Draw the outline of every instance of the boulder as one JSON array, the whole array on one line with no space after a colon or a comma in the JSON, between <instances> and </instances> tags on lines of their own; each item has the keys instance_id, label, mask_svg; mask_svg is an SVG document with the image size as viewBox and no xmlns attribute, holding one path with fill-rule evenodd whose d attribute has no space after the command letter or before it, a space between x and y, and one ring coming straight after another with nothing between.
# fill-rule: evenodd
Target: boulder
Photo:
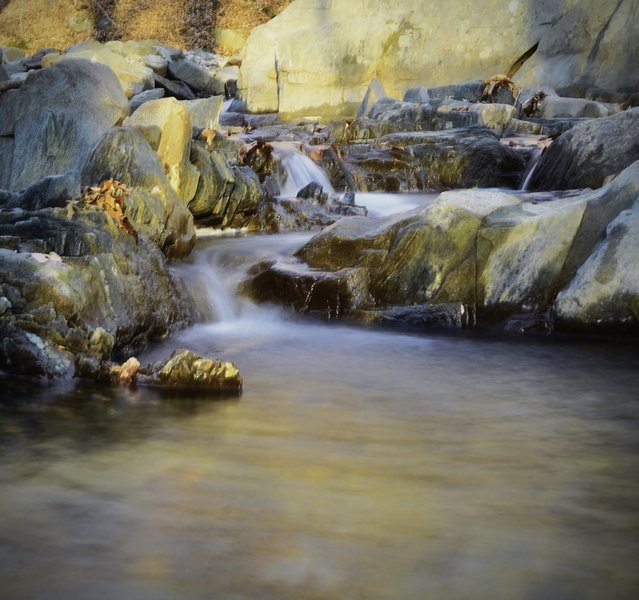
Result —
<instances>
[{"instance_id":1,"label":"boulder","mask_svg":"<svg viewBox=\"0 0 639 600\"><path fill-rule=\"evenodd\" d=\"M375 78L370 83L359 108L356 115L356 118L360 118L367 117L374 104L387 97L387 95L382 83L379 79Z\"/></svg>"},{"instance_id":2,"label":"boulder","mask_svg":"<svg viewBox=\"0 0 639 600\"><path fill-rule=\"evenodd\" d=\"M619 173L639 158L639 108L633 108L611 116L585 122L575 126L561 136L549 147L544 151L531 180L529 188L533 190L549 190L579 188L596 188L601 186L606 179Z\"/></svg>"},{"instance_id":3,"label":"boulder","mask_svg":"<svg viewBox=\"0 0 639 600\"><path fill-rule=\"evenodd\" d=\"M223 105L223 96L212 96L212 97L193 100L185 100L180 103L186 108L191 120L192 127L202 129L207 128L215 132L219 127L219 120Z\"/></svg>"},{"instance_id":4,"label":"boulder","mask_svg":"<svg viewBox=\"0 0 639 600\"><path fill-rule=\"evenodd\" d=\"M406 90L416 86L435 87L479 77L483 79L499 73L507 73L512 64L538 41L538 48L513 77L518 86L547 84L560 88L579 80L587 81L590 85L613 90L639 88L639 72L628 67L630 58L637 55L639 32L635 1L599 2L595 0L551 0L541 3L507 0L493 0L483 3L480 11L471 11L464 0L450 0L443 5L439 0L401 0L391 3L380 0L370 0L363 11L361 5L350 0L295 0L271 21L253 30L244 49L239 91L250 111L294 113L354 115L371 80L377 76L390 96L401 97Z\"/></svg>"},{"instance_id":5,"label":"boulder","mask_svg":"<svg viewBox=\"0 0 639 600\"><path fill-rule=\"evenodd\" d=\"M80 183L80 172L74 171L61 174L47 177L33 184L21 192L12 193L0 191L0 208L19 208L31 211L35 211L50 207L64 207L70 199L79 198L81 194Z\"/></svg>"},{"instance_id":6,"label":"boulder","mask_svg":"<svg viewBox=\"0 0 639 600\"><path fill-rule=\"evenodd\" d=\"M7 298L11 306L0 318L3 341L0 347L0 368L27 375L52 377L69 376L75 372L75 356L86 355L100 360L126 355L143 347L153 338L167 334L173 326L191 320L191 307L182 297L166 268L165 260L157 248L141 236L139 240L116 226L111 217L98 208L82 208L69 213L64 209L37 211L0 211L0 240L13 240L14 248L0 248L0 296ZM149 303L149 298L155 298L157 302ZM106 333L97 333L98 327Z\"/></svg>"},{"instance_id":7,"label":"boulder","mask_svg":"<svg viewBox=\"0 0 639 600\"><path fill-rule=\"evenodd\" d=\"M155 133L159 134L157 152L172 187L184 203L188 203L193 197L197 188L199 173L190 163L191 140L192 133L191 122L188 110L180 102L173 98L164 98L146 102L130 117L125 121L126 125L149 128Z\"/></svg>"},{"instance_id":8,"label":"boulder","mask_svg":"<svg viewBox=\"0 0 639 600\"><path fill-rule=\"evenodd\" d=\"M581 117L598 118L608 116L613 113L612 108L603 103L581 98L567 98L556 96L548 96L539 103L539 118L576 118Z\"/></svg>"},{"instance_id":9,"label":"boulder","mask_svg":"<svg viewBox=\"0 0 639 600\"><path fill-rule=\"evenodd\" d=\"M96 185L108 179L116 179L132 189L127 199L127 215L140 234L148 236L167 256L174 257L184 256L190 252L195 241L195 233L192 216L185 205L178 197L168 179L158 157L139 130L128 127L112 129L103 136L91 154L82 173L82 185Z\"/></svg>"},{"instance_id":10,"label":"boulder","mask_svg":"<svg viewBox=\"0 0 639 600\"><path fill-rule=\"evenodd\" d=\"M460 112L477 116L476 123L479 125L484 126L496 132L497 134L502 135L509 123L516 113L515 107L508 104L471 102L455 100L444 100L439 105L437 109L438 113L446 115L456 112Z\"/></svg>"},{"instance_id":11,"label":"boulder","mask_svg":"<svg viewBox=\"0 0 639 600\"><path fill-rule=\"evenodd\" d=\"M195 390L217 392L221 391L232 392L240 392L242 388L242 379L236 366L232 363L203 357L189 350L180 349L175 351L164 365L157 365L150 376L144 380L145 382L175 389Z\"/></svg>"},{"instance_id":12,"label":"boulder","mask_svg":"<svg viewBox=\"0 0 639 600\"><path fill-rule=\"evenodd\" d=\"M144 91L132 97L129 102L131 114L137 110L141 105L152 100L155 100L163 98L165 94L165 90L161 88L155 88L153 89Z\"/></svg>"},{"instance_id":13,"label":"boulder","mask_svg":"<svg viewBox=\"0 0 639 600\"><path fill-rule=\"evenodd\" d=\"M186 83L171 80L156 73L154 77L155 84L159 87L165 90L166 96L174 97L180 100L193 100L196 96Z\"/></svg>"},{"instance_id":14,"label":"boulder","mask_svg":"<svg viewBox=\"0 0 639 600\"><path fill-rule=\"evenodd\" d=\"M130 51L133 46L115 45L112 41L105 45L92 40L67 49L64 54L48 54L42 60L42 66L50 66L67 58L86 59L94 63L99 63L107 66L113 71L120 82L128 99L143 91L154 87L153 71L145 65L142 57Z\"/></svg>"},{"instance_id":15,"label":"boulder","mask_svg":"<svg viewBox=\"0 0 639 600\"><path fill-rule=\"evenodd\" d=\"M224 81L218 78L207 69L196 62L185 58L169 63L168 71L173 78L181 81L198 91L211 95L215 95L224 94Z\"/></svg>"},{"instance_id":16,"label":"boulder","mask_svg":"<svg viewBox=\"0 0 639 600\"><path fill-rule=\"evenodd\" d=\"M558 327L565 329L591 332L596 331L623 333L639 333L639 263L636 258L639 254L639 203L635 202L631 208L621 213L606 228L605 237L599 243L592 254L579 269L574 278L566 288L561 291L557 297L554 307Z\"/></svg>"},{"instance_id":17,"label":"boulder","mask_svg":"<svg viewBox=\"0 0 639 600\"><path fill-rule=\"evenodd\" d=\"M421 189L443 190L456 188L485 187L517 187L527 162L521 153L501 143L495 133L483 128L427 132L393 133L380 137L374 145L358 144L344 148L344 163L351 173L361 191L409 191Z\"/></svg>"},{"instance_id":18,"label":"boulder","mask_svg":"<svg viewBox=\"0 0 639 600\"><path fill-rule=\"evenodd\" d=\"M118 80L108 67L85 60L67 59L52 67L31 73L26 82L17 90L0 95L0 135L6 150L0 157L1 188L13 191L24 189L44 177L82 168L90 152L100 138L109 128L120 123L128 115L129 105Z\"/></svg>"}]
</instances>

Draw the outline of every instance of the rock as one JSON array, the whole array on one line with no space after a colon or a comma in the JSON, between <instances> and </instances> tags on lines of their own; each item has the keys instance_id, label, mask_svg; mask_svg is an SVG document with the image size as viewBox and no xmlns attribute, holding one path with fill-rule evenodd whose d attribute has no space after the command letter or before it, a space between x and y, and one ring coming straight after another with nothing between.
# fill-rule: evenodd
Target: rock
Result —
<instances>
[{"instance_id":1,"label":"rock","mask_svg":"<svg viewBox=\"0 0 639 600\"><path fill-rule=\"evenodd\" d=\"M471 102L479 102L482 98L485 87L483 80L473 80L458 84L451 84L428 88L424 91L431 100L436 100L440 101L448 99Z\"/></svg>"},{"instance_id":2,"label":"rock","mask_svg":"<svg viewBox=\"0 0 639 600\"><path fill-rule=\"evenodd\" d=\"M253 276L240 286L240 292L249 295L258 302L276 302L290 307L297 312L312 314L329 319L342 317L354 308L368 304L368 274L365 268L348 268L333 272L318 272L296 263L281 263L258 265L254 268Z\"/></svg>"},{"instance_id":3,"label":"rock","mask_svg":"<svg viewBox=\"0 0 639 600\"><path fill-rule=\"evenodd\" d=\"M132 128L115 128L106 133L95 147L82 172L82 185L95 185L107 179L116 179L133 189L127 199L127 214L134 226L141 234L146 235L168 256L179 257L189 253L195 241L195 233L191 214L175 192L165 173L163 165L140 131Z\"/></svg>"},{"instance_id":4,"label":"rock","mask_svg":"<svg viewBox=\"0 0 639 600\"><path fill-rule=\"evenodd\" d=\"M241 392L243 381L236 366L232 363L203 357L191 351L181 349L174 352L165 364L159 366L157 372L153 374L147 382L169 387L193 390L214 391Z\"/></svg>"},{"instance_id":5,"label":"rock","mask_svg":"<svg viewBox=\"0 0 639 600\"><path fill-rule=\"evenodd\" d=\"M120 83L128 99L145 90L153 88L154 84L153 71L145 65L141 57L128 51L132 46L114 45L111 41L105 46L94 40L68 48L65 54L58 55L50 54L41 59L43 66L50 66L66 58L83 59L89 60L93 63L100 63L106 65L114 72Z\"/></svg>"},{"instance_id":6,"label":"rock","mask_svg":"<svg viewBox=\"0 0 639 600\"><path fill-rule=\"evenodd\" d=\"M388 97L382 83L379 79L375 78L370 83L355 117L358 119L369 116L369 113L372 107L380 100Z\"/></svg>"},{"instance_id":7,"label":"rock","mask_svg":"<svg viewBox=\"0 0 639 600\"><path fill-rule=\"evenodd\" d=\"M420 189L432 189L439 190L476 187L517 187L526 164L525 158L514 149L501 144L495 134L483 128L471 129L460 129L432 132L394 133L381 137L373 147L363 144L350 146L344 149L344 162L356 181L360 191L408 191Z\"/></svg>"},{"instance_id":8,"label":"rock","mask_svg":"<svg viewBox=\"0 0 639 600\"><path fill-rule=\"evenodd\" d=\"M156 73L155 72L154 77L155 84L165 90L167 96L175 97L180 100L192 100L196 97L192 90L185 83L170 80Z\"/></svg>"},{"instance_id":9,"label":"rock","mask_svg":"<svg viewBox=\"0 0 639 600\"><path fill-rule=\"evenodd\" d=\"M562 135L549 147L544 151L531 180L530 190L544 190L582 188L588 187L595 188L600 187L608 177L615 175L639 158L639 108L633 108L611 116L590 121L577 125Z\"/></svg>"},{"instance_id":10,"label":"rock","mask_svg":"<svg viewBox=\"0 0 639 600\"><path fill-rule=\"evenodd\" d=\"M10 46L5 46L1 48L2 52L2 63L8 63L18 61L26 57L26 52L24 49Z\"/></svg>"},{"instance_id":11,"label":"rock","mask_svg":"<svg viewBox=\"0 0 639 600\"><path fill-rule=\"evenodd\" d=\"M621 213L607 227L604 239L600 241L594 252L580 268L568 286L560 292L554 305L558 327L589 332L598 331L624 333L639 333L639 265L637 258L639 251L639 206L636 202L631 208Z\"/></svg>"},{"instance_id":12,"label":"rock","mask_svg":"<svg viewBox=\"0 0 639 600\"><path fill-rule=\"evenodd\" d=\"M477 115L477 124L487 127L501 135L508 125L510 121L515 115L516 111L514 107L508 104L500 104L496 103L486 104L482 103L453 100L443 100L437 109L437 112L447 114L454 112L461 112L475 114Z\"/></svg>"},{"instance_id":13,"label":"rock","mask_svg":"<svg viewBox=\"0 0 639 600\"><path fill-rule=\"evenodd\" d=\"M155 89L145 91L132 97L129 102L131 114L137 110L140 106L146 102L163 98L165 94L165 90L161 88L153 88Z\"/></svg>"},{"instance_id":14,"label":"rock","mask_svg":"<svg viewBox=\"0 0 639 600\"><path fill-rule=\"evenodd\" d=\"M178 79L196 90L212 95L224 94L224 82L211 73L205 68L193 61L184 58L170 63L169 62L168 71L173 78Z\"/></svg>"},{"instance_id":15,"label":"rock","mask_svg":"<svg viewBox=\"0 0 639 600\"><path fill-rule=\"evenodd\" d=\"M1 188L13 191L24 189L42 178L82 168L94 145L109 128L120 123L129 112L128 102L117 79L108 67L85 60L67 59L52 67L33 72L20 89L0 95L0 136L13 136L13 142L4 141L5 150L0 157Z\"/></svg>"},{"instance_id":16,"label":"rock","mask_svg":"<svg viewBox=\"0 0 639 600\"><path fill-rule=\"evenodd\" d=\"M125 121L125 125L155 128L160 134L157 152L172 187L184 203L190 202L195 195L199 176L197 169L190 164L191 137L191 122L188 110L178 101L173 98L164 98L145 103L130 117Z\"/></svg>"},{"instance_id":17,"label":"rock","mask_svg":"<svg viewBox=\"0 0 639 600\"><path fill-rule=\"evenodd\" d=\"M411 330L438 329L442 328L449 329L460 329L474 326L474 310L461 303L446 303L440 304L395 307L381 312L374 316L374 321L384 326L396 328L407 328Z\"/></svg>"},{"instance_id":18,"label":"rock","mask_svg":"<svg viewBox=\"0 0 639 600\"><path fill-rule=\"evenodd\" d=\"M378 77L391 97L401 97L407 89L417 86L433 87L507 72L511 65L538 40L538 48L513 77L519 87L545 84L560 88L583 78L589 85L614 90L639 88L639 72L628 68L628 58L636 56L639 31L635 2L598 2L594 0L552 0L539 4L508 0L490 0L478 11L470 11L464 0L451 0L444 6L437 0L399 0L390 4L381 0L368 1L365 9L349 0L296 0L268 23L253 30L245 46L239 86L240 94L251 112L270 112L354 115L370 81Z\"/></svg>"},{"instance_id":19,"label":"rock","mask_svg":"<svg viewBox=\"0 0 639 600\"><path fill-rule=\"evenodd\" d=\"M585 117L596 118L608 116L612 114L610 108L603 103L585 99L575 98L564 98L557 96L549 96L540 102L540 111L538 116L541 118L566 118Z\"/></svg>"},{"instance_id":20,"label":"rock","mask_svg":"<svg viewBox=\"0 0 639 600\"><path fill-rule=\"evenodd\" d=\"M58 377L74 374L74 356L83 354L101 359L107 357L130 356L133 350L142 348L149 340L167 333L174 325L190 320L190 306L182 297L166 268L164 259L157 248L142 237L137 241L130 235L116 227L110 217L99 208L75 210L68 219L65 209L41 211L0 211L0 239L9 232L18 239L18 251L0 248L0 296L6 297L12 305L11 312L0 317L4 341L0 347L0 365L14 373ZM155 298L157 302L149 303L149 298Z\"/></svg>"},{"instance_id":21,"label":"rock","mask_svg":"<svg viewBox=\"0 0 639 600\"><path fill-rule=\"evenodd\" d=\"M410 88L405 92L403 98L403 102L410 103L420 103L418 104L430 103L431 99L427 89L421 86L417 86L419 87ZM359 119L359 112L358 117Z\"/></svg>"},{"instance_id":22,"label":"rock","mask_svg":"<svg viewBox=\"0 0 639 600\"><path fill-rule=\"evenodd\" d=\"M80 184L80 173L76 171L71 171L63 174L46 177L30 186L22 192L4 194L0 190L0 208L20 208L24 210L34 211L50 207L64 207L69 200L80 197L81 193Z\"/></svg>"},{"instance_id":23,"label":"rock","mask_svg":"<svg viewBox=\"0 0 639 600\"><path fill-rule=\"evenodd\" d=\"M192 127L205 129L205 127L215 132L219 127L219 119L223 104L223 96L214 96L207 98L182 101L182 105L186 108L191 120Z\"/></svg>"},{"instance_id":24,"label":"rock","mask_svg":"<svg viewBox=\"0 0 639 600\"><path fill-rule=\"evenodd\" d=\"M144 65L153 70L157 74L162 76L166 75L169 61L162 57L154 54L148 54L143 57Z\"/></svg>"}]
</instances>

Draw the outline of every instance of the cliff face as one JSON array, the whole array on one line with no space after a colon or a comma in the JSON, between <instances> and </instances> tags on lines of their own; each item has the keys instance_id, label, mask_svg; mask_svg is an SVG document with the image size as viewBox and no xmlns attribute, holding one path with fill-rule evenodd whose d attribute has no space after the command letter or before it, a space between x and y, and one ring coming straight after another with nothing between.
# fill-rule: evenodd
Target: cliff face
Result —
<instances>
[{"instance_id":1,"label":"cliff face","mask_svg":"<svg viewBox=\"0 0 639 600\"><path fill-rule=\"evenodd\" d=\"M390 3L380 0L296 0L276 18L253 31L245 48L240 90L250 110L263 112L350 111L360 102L371 79L380 78L390 96L400 97L406 89L418 85L430 86L479 78L506 72L516 59L539 41L538 49L516 74L515 81L520 86L546 84L561 88L577 84L614 89L639 88L639 72L633 67L639 60L639 0L543 0L490 0L481 4L481 10L473 9L465 0L400 0Z\"/></svg>"}]
</instances>

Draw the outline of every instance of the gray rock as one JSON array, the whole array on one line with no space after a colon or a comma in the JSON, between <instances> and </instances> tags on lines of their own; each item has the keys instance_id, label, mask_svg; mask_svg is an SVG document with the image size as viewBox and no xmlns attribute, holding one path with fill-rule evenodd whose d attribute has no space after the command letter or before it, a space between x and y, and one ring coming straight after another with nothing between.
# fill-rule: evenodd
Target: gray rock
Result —
<instances>
[{"instance_id":1,"label":"gray rock","mask_svg":"<svg viewBox=\"0 0 639 600\"><path fill-rule=\"evenodd\" d=\"M153 88L155 89L145 91L132 97L129 102L131 114L140 107L144 103L149 101L158 99L163 98L165 94L165 90L162 88Z\"/></svg>"},{"instance_id":2,"label":"gray rock","mask_svg":"<svg viewBox=\"0 0 639 600\"><path fill-rule=\"evenodd\" d=\"M172 77L185 83L197 90L212 95L224 94L224 82L212 74L204 67L188 59L180 59L176 61L169 63L168 71Z\"/></svg>"},{"instance_id":3,"label":"gray rock","mask_svg":"<svg viewBox=\"0 0 639 600\"><path fill-rule=\"evenodd\" d=\"M150 54L144 56L143 59L144 65L148 67L158 74L163 76L167 73L168 65L169 61L162 57L157 55Z\"/></svg>"},{"instance_id":4,"label":"gray rock","mask_svg":"<svg viewBox=\"0 0 639 600\"><path fill-rule=\"evenodd\" d=\"M369 116L368 114L375 103L382 99L388 97L382 83L377 79L373 79L369 85L361 104L357 112L356 118L358 119Z\"/></svg>"},{"instance_id":5,"label":"gray rock","mask_svg":"<svg viewBox=\"0 0 639 600\"><path fill-rule=\"evenodd\" d=\"M633 108L609 117L593 120L577 125L562 135L543 153L530 183L530 190L543 190L600 187L608 177L616 175L639 158L639 108Z\"/></svg>"},{"instance_id":6,"label":"gray rock","mask_svg":"<svg viewBox=\"0 0 639 600\"><path fill-rule=\"evenodd\" d=\"M167 96L175 97L179 100L193 100L197 97L195 95L188 85L182 82L174 81L155 73L154 76L155 84L165 90Z\"/></svg>"},{"instance_id":7,"label":"gray rock","mask_svg":"<svg viewBox=\"0 0 639 600\"><path fill-rule=\"evenodd\" d=\"M80 175L78 171L71 171L66 173L47 177L33 184L23 191L18 193L5 193L4 199L0 190L0 208L19 208L26 210L35 211L51 207L63 207L71 199L79 198L81 193L80 184Z\"/></svg>"},{"instance_id":8,"label":"gray rock","mask_svg":"<svg viewBox=\"0 0 639 600\"><path fill-rule=\"evenodd\" d=\"M32 73L20 89L0 95L0 136L14 136L12 156L0 156L0 162L11 161L8 167L5 163L0 170L3 175L0 187L13 191L23 189L48 176L81 169L95 144L108 129L122 121L129 111L128 102L117 79L108 67L85 60L66 59L51 67Z\"/></svg>"},{"instance_id":9,"label":"gray rock","mask_svg":"<svg viewBox=\"0 0 639 600\"><path fill-rule=\"evenodd\" d=\"M431 99L427 88L419 86L411 88L406 91L403 97L403 102L418 103L429 103Z\"/></svg>"},{"instance_id":10,"label":"gray rock","mask_svg":"<svg viewBox=\"0 0 639 600\"><path fill-rule=\"evenodd\" d=\"M182 105L186 108L190 116L192 126L201 129L207 128L214 131L218 129L219 125L219 119L223 104L223 96L212 96L214 97L192 100L188 100L182 101Z\"/></svg>"}]
</instances>

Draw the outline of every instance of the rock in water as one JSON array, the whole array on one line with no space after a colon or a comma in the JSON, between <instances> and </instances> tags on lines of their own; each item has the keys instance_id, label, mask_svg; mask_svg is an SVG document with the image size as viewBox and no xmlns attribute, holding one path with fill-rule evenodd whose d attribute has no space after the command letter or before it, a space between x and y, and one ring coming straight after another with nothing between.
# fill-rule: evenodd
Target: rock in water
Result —
<instances>
[{"instance_id":1,"label":"rock in water","mask_svg":"<svg viewBox=\"0 0 639 600\"><path fill-rule=\"evenodd\" d=\"M221 391L240 392L242 387L242 379L235 365L230 362L223 362L216 359L205 358L189 350L179 349L174 352L166 363L160 366L156 373L155 372L147 382L175 388L200 389L208 391Z\"/></svg>"}]
</instances>

